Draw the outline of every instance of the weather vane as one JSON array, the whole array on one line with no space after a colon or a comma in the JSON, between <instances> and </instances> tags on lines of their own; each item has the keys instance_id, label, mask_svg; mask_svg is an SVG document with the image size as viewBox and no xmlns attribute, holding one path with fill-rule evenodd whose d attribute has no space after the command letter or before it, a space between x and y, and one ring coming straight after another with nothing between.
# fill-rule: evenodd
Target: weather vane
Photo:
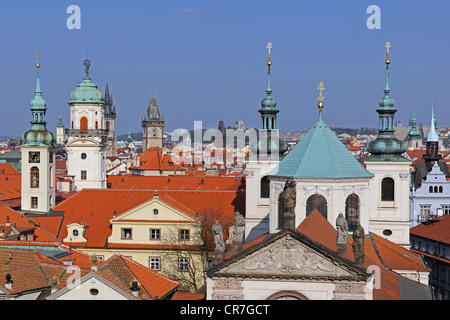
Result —
<instances>
[{"instance_id":1,"label":"weather vane","mask_svg":"<svg viewBox=\"0 0 450 320\"><path fill-rule=\"evenodd\" d=\"M319 89L319 97L318 95L317 99L319 102L318 106L321 111L323 107L323 101L325 97L322 95L322 91L326 89L325 88L323 82L320 82L317 88L318 91Z\"/></svg>"}]
</instances>

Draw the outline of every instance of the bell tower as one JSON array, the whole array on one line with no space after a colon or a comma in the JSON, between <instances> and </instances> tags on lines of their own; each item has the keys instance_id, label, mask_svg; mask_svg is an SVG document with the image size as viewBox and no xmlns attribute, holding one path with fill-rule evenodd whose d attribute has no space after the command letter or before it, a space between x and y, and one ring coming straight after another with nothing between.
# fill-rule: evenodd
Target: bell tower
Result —
<instances>
[{"instance_id":1,"label":"bell tower","mask_svg":"<svg viewBox=\"0 0 450 320\"><path fill-rule=\"evenodd\" d=\"M37 57L38 61L36 65L37 71L37 76L35 94L34 98L30 101L31 117L31 129L23 134L21 149L21 211L44 214L49 212L55 203L55 169L54 152L56 148L56 140L54 134L50 132L46 129L46 102L43 98L40 86L39 71L40 66L39 61L39 51Z\"/></svg>"},{"instance_id":2,"label":"bell tower","mask_svg":"<svg viewBox=\"0 0 450 320\"><path fill-rule=\"evenodd\" d=\"M409 230L410 226L409 207L409 184L410 178L409 169L411 162L402 155L407 149L406 143L395 138L394 133L394 115L397 111L394 107L394 101L390 96L389 76L390 54L389 50L391 46L388 40L387 43L384 95L379 102L379 108L376 110L379 116L378 138L369 142L367 150L371 154L365 161L366 169L375 176L370 183L370 196L369 231L377 234L393 242L409 248Z\"/></svg>"},{"instance_id":3,"label":"bell tower","mask_svg":"<svg viewBox=\"0 0 450 320\"><path fill-rule=\"evenodd\" d=\"M143 132L143 151L145 151L152 147L158 147L162 149L163 145L163 132L165 125L164 114L160 115L158 104L155 96L152 96L149 101L147 109L145 113L143 114L141 123Z\"/></svg>"}]
</instances>

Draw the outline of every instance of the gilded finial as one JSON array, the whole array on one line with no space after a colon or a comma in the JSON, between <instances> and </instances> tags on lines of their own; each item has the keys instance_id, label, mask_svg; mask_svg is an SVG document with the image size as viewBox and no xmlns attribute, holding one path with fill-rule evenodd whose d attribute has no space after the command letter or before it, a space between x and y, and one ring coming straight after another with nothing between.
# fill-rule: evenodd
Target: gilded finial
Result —
<instances>
[{"instance_id":1,"label":"gilded finial","mask_svg":"<svg viewBox=\"0 0 450 320\"><path fill-rule=\"evenodd\" d=\"M317 98L318 102L319 100L318 106L319 110L322 110L323 108L323 104L324 96L322 95L322 91L326 89L325 88L323 82L320 82L317 88L318 91L319 89L319 96Z\"/></svg>"},{"instance_id":2,"label":"gilded finial","mask_svg":"<svg viewBox=\"0 0 450 320\"><path fill-rule=\"evenodd\" d=\"M36 68L39 69L40 68L39 59L39 50L37 45L37 59Z\"/></svg>"},{"instance_id":3,"label":"gilded finial","mask_svg":"<svg viewBox=\"0 0 450 320\"><path fill-rule=\"evenodd\" d=\"M387 41L385 45L386 50L387 48L386 55L386 64L387 66L390 62L389 57L390 59L390 53L389 48L390 50L391 45L389 41Z\"/></svg>"},{"instance_id":4,"label":"gilded finial","mask_svg":"<svg viewBox=\"0 0 450 320\"><path fill-rule=\"evenodd\" d=\"M272 57L271 54L272 43L270 42L269 41L267 45L268 53L268 57L267 55L268 60L267 64L270 68L271 64L271 61L270 61Z\"/></svg>"}]
</instances>

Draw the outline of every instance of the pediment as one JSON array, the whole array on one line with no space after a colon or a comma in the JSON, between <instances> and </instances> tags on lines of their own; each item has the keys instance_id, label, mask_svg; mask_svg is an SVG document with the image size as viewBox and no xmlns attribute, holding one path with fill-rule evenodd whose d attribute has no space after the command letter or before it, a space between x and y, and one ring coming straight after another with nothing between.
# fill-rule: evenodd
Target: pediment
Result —
<instances>
[{"instance_id":1,"label":"pediment","mask_svg":"<svg viewBox=\"0 0 450 320\"><path fill-rule=\"evenodd\" d=\"M116 222L125 221L153 221L151 222L160 221L195 221L195 219L186 212L172 206L158 198L152 198L151 200L147 201L136 207L131 209L116 217L111 220L112 223Z\"/></svg>"},{"instance_id":2,"label":"pediment","mask_svg":"<svg viewBox=\"0 0 450 320\"><path fill-rule=\"evenodd\" d=\"M328 254L326 254L291 235L288 233L275 241L271 242L255 251L245 255L233 262L216 271L222 276L231 275L238 275L260 277L266 277L313 278L317 277L324 278L350 278L361 277L361 271L355 271L350 267L335 259Z\"/></svg>"}]
</instances>

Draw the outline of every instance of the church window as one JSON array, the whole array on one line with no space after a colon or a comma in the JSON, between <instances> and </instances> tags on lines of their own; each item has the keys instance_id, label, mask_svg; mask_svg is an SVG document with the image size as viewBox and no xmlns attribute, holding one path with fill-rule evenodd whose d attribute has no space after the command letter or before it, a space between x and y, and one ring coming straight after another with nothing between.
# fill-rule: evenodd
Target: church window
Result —
<instances>
[{"instance_id":1,"label":"church window","mask_svg":"<svg viewBox=\"0 0 450 320\"><path fill-rule=\"evenodd\" d=\"M86 159L87 156L86 153L82 153L81 155L81 159L84 159L82 160Z\"/></svg>"},{"instance_id":2,"label":"church window","mask_svg":"<svg viewBox=\"0 0 450 320\"><path fill-rule=\"evenodd\" d=\"M434 186L434 193L438 193L438 187L436 186Z\"/></svg>"},{"instance_id":3,"label":"church window","mask_svg":"<svg viewBox=\"0 0 450 320\"><path fill-rule=\"evenodd\" d=\"M35 166L31 168L30 173L30 187L33 188L39 188L39 169Z\"/></svg>"},{"instance_id":4,"label":"church window","mask_svg":"<svg viewBox=\"0 0 450 320\"><path fill-rule=\"evenodd\" d=\"M260 186L260 197L263 198L269 198L270 196L270 182L268 177L266 176L265 176L261 179Z\"/></svg>"},{"instance_id":5,"label":"church window","mask_svg":"<svg viewBox=\"0 0 450 320\"><path fill-rule=\"evenodd\" d=\"M443 193L443 187L441 186L439 186L439 193Z\"/></svg>"},{"instance_id":6,"label":"church window","mask_svg":"<svg viewBox=\"0 0 450 320\"><path fill-rule=\"evenodd\" d=\"M394 201L394 180L391 178L384 178L381 183L381 201Z\"/></svg>"},{"instance_id":7,"label":"church window","mask_svg":"<svg viewBox=\"0 0 450 320\"><path fill-rule=\"evenodd\" d=\"M106 121L106 130L109 131L110 127L110 122L108 121Z\"/></svg>"},{"instance_id":8,"label":"church window","mask_svg":"<svg viewBox=\"0 0 450 320\"><path fill-rule=\"evenodd\" d=\"M433 193L433 188L431 185L429 188L429 193Z\"/></svg>"},{"instance_id":9,"label":"church window","mask_svg":"<svg viewBox=\"0 0 450 320\"><path fill-rule=\"evenodd\" d=\"M133 239L132 238L132 229L130 228L122 228L122 239L129 240Z\"/></svg>"},{"instance_id":10,"label":"church window","mask_svg":"<svg viewBox=\"0 0 450 320\"><path fill-rule=\"evenodd\" d=\"M81 172L81 180L86 180L87 178L87 171L83 170Z\"/></svg>"},{"instance_id":11,"label":"church window","mask_svg":"<svg viewBox=\"0 0 450 320\"><path fill-rule=\"evenodd\" d=\"M95 129L98 129L98 121L96 121L95 124Z\"/></svg>"},{"instance_id":12,"label":"church window","mask_svg":"<svg viewBox=\"0 0 450 320\"><path fill-rule=\"evenodd\" d=\"M356 228L357 224L359 221L359 198L356 194L352 194L347 197L346 201L345 212L345 219L347 220L348 224L349 231L354 231Z\"/></svg>"},{"instance_id":13,"label":"church window","mask_svg":"<svg viewBox=\"0 0 450 320\"><path fill-rule=\"evenodd\" d=\"M54 181L53 174L53 166L50 166L49 169L49 187L52 188L53 188Z\"/></svg>"},{"instance_id":14,"label":"church window","mask_svg":"<svg viewBox=\"0 0 450 320\"><path fill-rule=\"evenodd\" d=\"M327 220L327 202L325 198L321 195L317 194L314 194L307 199L306 206L306 216L307 216L315 209L317 209Z\"/></svg>"},{"instance_id":15,"label":"church window","mask_svg":"<svg viewBox=\"0 0 450 320\"><path fill-rule=\"evenodd\" d=\"M31 197L31 208L37 208L38 206L38 197Z\"/></svg>"},{"instance_id":16,"label":"church window","mask_svg":"<svg viewBox=\"0 0 450 320\"><path fill-rule=\"evenodd\" d=\"M80 120L80 129L83 130L87 130L88 128L88 119L86 117L82 117Z\"/></svg>"},{"instance_id":17,"label":"church window","mask_svg":"<svg viewBox=\"0 0 450 320\"><path fill-rule=\"evenodd\" d=\"M53 206L53 198L51 194L49 197L49 205L52 206Z\"/></svg>"}]
</instances>

